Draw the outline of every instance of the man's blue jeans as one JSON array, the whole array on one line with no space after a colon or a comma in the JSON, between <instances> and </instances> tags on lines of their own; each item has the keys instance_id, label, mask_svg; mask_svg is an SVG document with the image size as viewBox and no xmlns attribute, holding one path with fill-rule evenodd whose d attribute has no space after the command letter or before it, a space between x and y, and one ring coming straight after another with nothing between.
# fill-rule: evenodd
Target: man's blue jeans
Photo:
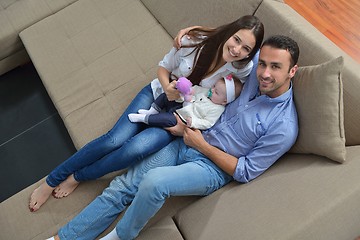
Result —
<instances>
[{"instance_id":1,"label":"man's blue jeans","mask_svg":"<svg viewBox=\"0 0 360 240\"><path fill-rule=\"evenodd\" d=\"M52 187L56 187L70 175L74 174L75 180L79 181L91 180L96 179L108 173L125 168L132 165L146 156L157 151L167 145L174 137L167 131L161 128L149 127L145 124L129 122L128 113L136 113L140 108L145 109L149 109L154 100L151 87L149 84L141 90L122 115L111 130L107 133L92 141L87 144L72 156L61 164L50 173L46 180L48 185Z\"/></svg>"},{"instance_id":2,"label":"man's blue jeans","mask_svg":"<svg viewBox=\"0 0 360 240\"><path fill-rule=\"evenodd\" d=\"M207 195L220 188L232 180L232 177L221 170L203 155L197 151L186 146L181 138L178 138L157 153L152 154L129 169L128 172L117 177L111 182L109 187L72 220L58 231L59 236L61 240L70 239L94 239L110 225L116 218L120 212L124 210L127 205L131 204L116 227L117 235L123 240L132 239L136 237L148 221L161 207L169 196L175 196L198 195L202 196Z\"/></svg>"}]
</instances>

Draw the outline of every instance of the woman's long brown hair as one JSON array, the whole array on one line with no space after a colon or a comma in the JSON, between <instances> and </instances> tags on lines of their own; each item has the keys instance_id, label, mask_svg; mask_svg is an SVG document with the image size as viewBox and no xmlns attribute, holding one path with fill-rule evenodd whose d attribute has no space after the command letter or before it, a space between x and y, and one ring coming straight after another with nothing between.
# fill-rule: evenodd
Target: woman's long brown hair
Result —
<instances>
[{"instance_id":1,"label":"woman's long brown hair","mask_svg":"<svg viewBox=\"0 0 360 240\"><path fill-rule=\"evenodd\" d=\"M241 68L250 62L260 47L263 40L264 32L264 27L260 20L256 16L246 15L233 22L214 29L204 28L197 28L190 31L189 35L198 43L187 47L194 47L196 61L194 61L193 71L191 73L188 78L192 83L198 85L203 78L208 74L215 70L215 67L219 65L221 61L223 53L223 47L226 41L241 29L247 29L252 31L255 37L256 41L255 47L254 47L249 55L249 57L232 63L237 68Z\"/></svg>"}]
</instances>

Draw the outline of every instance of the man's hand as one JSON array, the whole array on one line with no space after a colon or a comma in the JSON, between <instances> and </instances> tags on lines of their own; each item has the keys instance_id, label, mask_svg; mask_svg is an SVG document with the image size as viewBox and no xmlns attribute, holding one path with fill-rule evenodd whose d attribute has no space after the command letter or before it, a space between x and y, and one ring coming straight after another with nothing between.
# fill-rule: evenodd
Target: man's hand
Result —
<instances>
[{"instance_id":1,"label":"man's hand","mask_svg":"<svg viewBox=\"0 0 360 240\"><path fill-rule=\"evenodd\" d=\"M204 146L208 145L208 144L203 137L203 136L200 130L196 129L186 128L184 130L183 136L185 144L203 153Z\"/></svg>"},{"instance_id":2,"label":"man's hand","mask_svg":"<svg viewBox=\"0 0 360 240\"><path fill-rule=\"evenodd\" d=\"M177 136L183 136L184 131L187 127L182 121L177 114L174 114L177 120L177 125L176 125L172 127L165 128L165 130L169 131L172 135Z\"/></svg>"},{"instance_id":3,"label":"man's hand","mask_svg":"<svg viewBox=\"0 0 360 240\"><path fill-rule=\"evenodd\" d=\"M237 166L238 158L235 157L213 146L206 142L200 130L188 128L184 129L183 139L186 145L195 149L203 154L207 157L219 167L227 173L232 176Z\"/></svg>"}]
</instances>

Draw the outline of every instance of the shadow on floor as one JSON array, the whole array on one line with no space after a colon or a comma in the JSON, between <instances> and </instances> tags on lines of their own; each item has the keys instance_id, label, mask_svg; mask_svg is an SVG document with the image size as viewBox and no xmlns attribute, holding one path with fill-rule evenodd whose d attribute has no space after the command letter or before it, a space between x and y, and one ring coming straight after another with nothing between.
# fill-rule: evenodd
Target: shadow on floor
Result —
<instances>
[{"instance_id":1,"label":"shadow on floor","mask_svg":"<svg viewBox=\"0 0 360 240\"><path fill-rule=\"evenodd\" d=\"M61 119L49 97L33 65L30 63L0 76L0 160L1 164L0 173L0 202L1 202L47 175L53 168L73 154L76 150Z\"/></svg>"}]
</instances>

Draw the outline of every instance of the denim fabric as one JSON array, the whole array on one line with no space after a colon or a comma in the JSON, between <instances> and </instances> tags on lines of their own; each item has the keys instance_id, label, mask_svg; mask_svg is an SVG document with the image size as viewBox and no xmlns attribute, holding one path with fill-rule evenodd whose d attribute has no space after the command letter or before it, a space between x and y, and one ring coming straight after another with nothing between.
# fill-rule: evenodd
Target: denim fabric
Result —
<instances>
[{"instance_id":1,"label":"denim fabric","mask_svg":"<svg viewBox=\"0 0 360 240\"><path fill-rule=\"evenodd\" d=\"M205 156L193 149L186 146L180 137L158 152L149 156L129 169L127 173L117 177L113 180L108 188L71 221L59 230L60 239L94 239L112 223L120 212L124 210L127 204L131 204L116 227L117 233L121 240L134 239L152 216L161 208L167 198L171 196L202 195L207 195L220 188L232 180L232 177L221 170L214 164L208 164L209 160Z\"/></svg>"},{"instance_id":2,"label":"denim fabric","mask_svg":"<svg viewBox=\"0 0 360 240\"><path fill-rule=\"evenodd\" d=\"M65 180L69 175L74 174L75 179L78 181L92 180L100 177L108 173L125 168L135 163L146 156L157 151L167 145L174 138L171 134L165 130L160 128L152 128L148 127L144 124L130 122L128 118L128 113L136 113L140 108L144 109L148 109L154 101L151 86L149 85L141 90L122 115L111 130L107 133L92 141L87 144L72 156L61 164L50 173L46 180L49 186L55 187Z\"/></svg>"}]
</instances>

